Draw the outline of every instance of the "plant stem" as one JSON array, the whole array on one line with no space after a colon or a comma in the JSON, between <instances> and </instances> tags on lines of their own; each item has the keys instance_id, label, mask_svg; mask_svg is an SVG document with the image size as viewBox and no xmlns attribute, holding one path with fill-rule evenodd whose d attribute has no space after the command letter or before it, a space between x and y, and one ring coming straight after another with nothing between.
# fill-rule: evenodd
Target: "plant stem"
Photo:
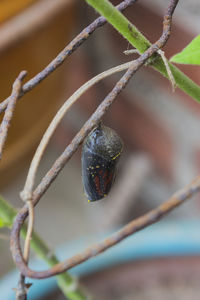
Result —
<instances>
[{"instance_id":1,"label":"plant stem","mask_svg":"<svg viewBox=\"0 0 200 300\"><path fill-rule=\"evenodd\" d=\"M120 33L136 48L137 48L140 53L144 53L151 45L151 44L135 26L129 22L130 21L107 0L84 0L89 4L99 13L106 18L107 21L111 24L112 24L115 29Z\"/></svg>"},{"instance_id":2,"label":"plant stem","mask_svg":"<svg viewBox=\"0 0 200 300\"><path fill-rule=\"evenodd\" d=\"M58 285L67 299L74 300L87 300L89 295L86 295L85 291L82 291L77 283L77 280L72 277L69 273L65 272L65 273L58 275L57 278ZM53 266L59 262L55 254L49 255L50 251L48 247L38 234L35 232L33 232L31 243L31 247L39 257L45 261L49 266ZM17 211L0 196L0 219L2 226L6 227L11 228L13 222L16 215L17 215ZM24 239L26 236L26 225L22 227L21 235Z\"/></svg>"},{"instance_id":3,"label":"plant stem","mask_svg":"<svg viewBox=\"0 0 200 300\"><path fill-rule=\"evenodd\" d=\"M151 45L151 44L145 37L134 25L130 23L128 19L120 12L107 0L85 0L88 4L92 6L96 11L106 18L106 19L118 32L122 34L123 37L127 39L130 44L137 49L141 53L145 52ZM181 71L176 67L170 63L169 64L170 68L175 79L177 86L187 94L200 103L200 86L194 82ZM161 58L159 57L151 62L151 66L158 71L163 75L168 78L165 66Z\"/></svg>"}]
</instances>

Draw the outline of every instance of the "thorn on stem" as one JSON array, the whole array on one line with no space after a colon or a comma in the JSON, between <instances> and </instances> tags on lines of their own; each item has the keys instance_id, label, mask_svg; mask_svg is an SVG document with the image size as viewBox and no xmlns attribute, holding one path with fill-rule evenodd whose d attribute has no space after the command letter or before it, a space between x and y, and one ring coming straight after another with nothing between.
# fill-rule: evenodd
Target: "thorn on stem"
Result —
<instances>
[{"instance_id":1,"label":"thorn on stem","mask_svg":"<svg viewBox=\"0 0 200 300\"><path fill-rule=\"evenodd\" d=\"M172 91L175 92L176 86L176 82L172 73L168 62L165 56L165 52L160 49L157 52L161 57L165 66L168 76L172 86Z\"/></svg>"},{"instance_id":2,"label":"thorn on stem","mask_svg":"<svg viewBox=\"0 0 200 300\"><path fill-rule=\"evenodd\" d=\"M129 49L131 50L126 50L122 52L126 55L136 54L140 55L140 52L136 49Z\"/></svg>"}]
</instances>

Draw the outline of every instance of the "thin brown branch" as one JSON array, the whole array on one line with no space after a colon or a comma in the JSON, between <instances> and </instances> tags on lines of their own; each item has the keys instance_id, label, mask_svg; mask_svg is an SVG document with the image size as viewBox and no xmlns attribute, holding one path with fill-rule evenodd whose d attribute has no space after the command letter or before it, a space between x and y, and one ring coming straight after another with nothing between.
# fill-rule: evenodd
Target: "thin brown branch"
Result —
<instances>
[{"instance_id":1,"label":"thin brown branch","mask_svg":"<svg viewBox=\"0 0 200 300\"><path fill-rule=\"evenodd\" d=\"M71 55L83 42L87 40L90 35L98 28L106 24L106 21L104 17L99 17L87 27L81 31L81 33L76 36L57 56L57 57L50 62L41 72L36 75L25 84L24 85L18 99L20 98L29 91L31 90L47 77L63 63L67 57ZM118 10L122 11L124 10L138 0L124 0L117 6L116 6ZM0 103L0 113L4 111L6 108L10 100L10 97L9 97Z\"/></svg>"},{"instance_id":2,"label":"thin brown branch","mask_svg":"<svg viewBox=\"0 0 200 300\"><path fill-rule=\"evenodd\" d=\"M2 122L0 126L0 158L1 160L3 150L7 137L8 131L14 111L16 103L17 100L22 89L22 82L27 73L26 71L22 71L14 82L12 92L10 97L9 98L8 106L7 106Z\"/></svg>"},{"instance_id":3,"label":"thin brown branch","mask_svg":"<svg viewBox=\"0 0 200 300\"><path fill-rule=\"evenodd\" d=\"M29 289L32 284L25 284L25 278L24 276L20 274L20 278L19 279L17 288L13 288L13 289L16 293L16 300L27 300L27 294Z\"/></svg>"},{"instance_id":4,"label":"thin brown branch","mask_svg":"<svg viewBox=\"0 0 200 300\"><path fill-rule=\"evenodd\" d=\"M88 259L102 252L121 241L128 236L137 231L157 221L174 208L181 204L199 190L200 184L200 179L198 179L182 190L177 193L166 202L142 217L130 223L109 238L96 245L89 248L82 253L54 266L50 270L36 272L28 268L28 267L22 256L20 245L20 230L28 214L27 206L24 206L18 214L12 228L11 237L11 249L14 260L17 266L24 276L35 278L45 278L53 276L63 272ZM154 44L143 54L136 60L131 65L127 71L117 83L113 89L99 106L95 112L85 124L78 134L74 138L71 143L57 160L38 186L33 195L33 202L35 206L41 197L58 174L77 149L87 135L99 122L118 95L125 87L130 79L141 66L154 54L165 45L169 37L171 28L172 15L179 0L171 0L163 22L163 32L159 40Z\"/></svg>"}]
</instances>

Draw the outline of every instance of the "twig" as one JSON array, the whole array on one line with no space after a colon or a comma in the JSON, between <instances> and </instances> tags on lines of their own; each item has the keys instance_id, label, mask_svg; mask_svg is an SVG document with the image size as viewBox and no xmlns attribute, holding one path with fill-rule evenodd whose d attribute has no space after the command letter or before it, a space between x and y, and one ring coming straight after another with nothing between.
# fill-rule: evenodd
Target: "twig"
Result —
<instances>
[{"instance_id":1,"label":"twig","mask_svg":"<svg viewBox=\"0 0 200 300\"><path fill-rule=\"evenodd\" d=\"M140 56L140 51L139 53L138 49L129 49L131 50L126 50L122 52L126 55L139 54Z\"/></svg>"},{"instance_id":2,"label":"twig","mask_svg":"<svg viewBox=\"0 0 200 300\"><path fill-rule=\"evenodd\" d=\"M73 95L68 98L59 110L53 119L42 138L33 158L29 169L24 188L20 194L23 200L26 201L32 198L33 189L34 185L35 178L38 167L45 150L50 140L58 125L61 121L64 116L74 103L90 88L95 84L107 77L115 73L120 72L129 68L132 63L132 61L115 67L101 73L94 77L83 85L77 90L75 91Z\"/></svg>"},{"instance_id":3,"label":"twig","mask_svg":"<svg viewBox=\"0 0 200 300\"><path fill-rule=\"evenodd\" d=\"M12 289L16 292L16 300L27 300L27 294L28 290L32 284L25 284L25 277L22 275L21 274L19 279L17 288Z\"/></svg>"},{"instance_id":4,"label":"twig","mask_svg":"<svg viewBox=\"0 0 200 300\"><path fill-rule=\"evenodd\" d=\"M99 244L93 246L82 253L73 257L62 263L56 265L49 270L36 272L28 268L23 258L20 247L20 229L24 222L28 214L27 206L24 206L18 214L12 228L11 237L11 249L14 261L21 272L26 276L34 278L46 278L58 274L104 251L122 240L126 237L135 232L159 220L163 216L181 203L193 194L199 190L199 180L187 188L182 190L166 202L154 210L142 217L130 223L117 233L113 235ZM107 96L99 106L95 112L85 124L78 134L74 138L71 143L57 160L38 186L33 195L33 202L35 206L41 197L58 174L77 149L87 135L99 122L117 96L123 89L134 74L147 60L150 57L165 45L169 37L171 28L172 15L179 0L171 0L163 22L163 32L159 40L154 44L143 54L136 60L132 62L129 68L123 76L117 83L111 92Z\"/></svg>"},{"instance_id":5,"label":"twig","mask_svg":"<svg viewBox=\"0 0 200 300\"><path fill-rule=\"evenodd\" d=\"M1 160L3 150L7 137L7 135L11 120L12 119L16 103L17 100L22 89L22 82L27 73L26 71L22 71L18 76L13 85L13 87L11 95L9 98L9 101L3 118L2 122L0 126L0 158Z\"/></svg>"},{"instance_id":6,"label":"twig","mask_svg":"<svg viewBox=\"0 0 200 300\"><path fill-rule=\"evenodd\" d=\"M87 40L90 35L98 28L104 25L106 22L105 18L101 17L99 17L87 27L81 31L81 33L76 36L57 56L57 57L50 62L43 70L31 79L23 86L22 91L19 96L18 99L20 98L29 91L33 89L36 86L55 70L63 63L65 59L73 53L83 42ZM138 0L125 0L115 7L122 12L124 10ZM9 96L7 99L0 103L0 113L5 110L9 102L10 98Z\"/></svg>"},{"instance_id":7,"label":"twig","mask_svg":"<svg viewBox=\"0 0 200 300\"><path fill-rule=\"evenodd\" d=\"M0 158L1 160L3 150L7 137L7 135L11 120L12 119L17 100L22 89L22 82L27 73L26 71L22 71L19 75L15 81L13 85L12 93L10 97L9 102L6 109L5 114L0 127ZM20 275L20 279L18 283L18 287L16 290L16 300L26 300L27 298L27 291L29 287L30 286L25 284L25 277L22 275ZM29 213L31 221L29 228L27 237L31 238L33 227L33 221L32 216L33 218L33 212L30 207L29 212ZM28 255L30 247L30 240L28 245L27 241L26 240L25 254L24 258L27 263L28 259Z\"/></svg>"}]
</instances>

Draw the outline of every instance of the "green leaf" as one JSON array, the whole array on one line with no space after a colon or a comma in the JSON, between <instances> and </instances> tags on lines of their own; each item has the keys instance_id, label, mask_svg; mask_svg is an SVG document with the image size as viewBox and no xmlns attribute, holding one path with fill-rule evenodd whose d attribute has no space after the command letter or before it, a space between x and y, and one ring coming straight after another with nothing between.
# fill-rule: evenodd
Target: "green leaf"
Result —
<instances>
[{"instance_id":1,"label":"green leaf","mask_svg":"<svg viewBox=\"0 0 200 300\"><path fill-rule=\"evenodd\" d=\"M200 35L197 36L197 37L193 39L191 43L186 46L182 51L172 57L170 60L171 61L176 63L185 64L200 65Z\"/></svg>"},{"instance_id":2,"label":"green leaf","mask_svg":"<svg viewBox=\"0 0 200 300\"><path fill-rule=\"evenodd\" d=\"M2 219L0 217L0 228L5 227L5 225Z\"/></svg>"},{"instance_id":3,"label":"green leaf","mask_svg":"<svg viewBox=\"0 0 200 300\"><path fill-rule=\"evenodd\" d=\"M16 212L14 208L0 196L0 228L3 227L11 227L14 219L16 215Z\"/></svg>"}]
</instances>

